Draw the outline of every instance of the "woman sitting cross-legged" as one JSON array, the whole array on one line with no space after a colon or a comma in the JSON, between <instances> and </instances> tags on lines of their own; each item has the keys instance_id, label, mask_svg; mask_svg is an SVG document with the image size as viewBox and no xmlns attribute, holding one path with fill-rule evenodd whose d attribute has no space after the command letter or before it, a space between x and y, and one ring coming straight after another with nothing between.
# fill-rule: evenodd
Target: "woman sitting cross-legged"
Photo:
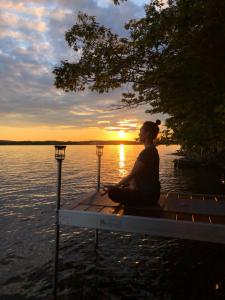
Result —
<instances>
[{"instance_id":1,"label":"woman sitting cross-legged","mask_svg":"<svg viewBox=\"0 0 225 300\"><path fill-rule=\"evenodd\" d=\"M159 129L158 125L161 123L158 119L155 123L150 121L146 121L141 128L139 134L140 142L144 144L145 148L139 155L130 174L126 177L122 179L119 183L113 186L109 186L105 188L105 192L107 192L110 199L115 202L130 206L148 205L152 205L157 204L160 196L159 168L159 157L158 152L154 144L154 141L158 135Z\"/></svg>"}]
</instances>

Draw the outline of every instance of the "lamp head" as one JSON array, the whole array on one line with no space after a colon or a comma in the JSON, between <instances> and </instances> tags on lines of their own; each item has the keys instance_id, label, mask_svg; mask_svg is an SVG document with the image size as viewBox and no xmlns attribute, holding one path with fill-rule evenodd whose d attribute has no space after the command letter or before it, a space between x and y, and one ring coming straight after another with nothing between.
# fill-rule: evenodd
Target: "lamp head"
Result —
<instances>
[{"instance_id":1,"label":"lamp head","mask_svg":"<svg viewBox=\"0 0 225 300\"><path fill-rule=\"evenodd\" d=\"M66 146L64 145L55 145L55 159L58 160L64 160L65 158L65 152Z\"/></svg>"},{"instance_id":2,"label":"lamp head","mask_svg":"<svg viewBox=\"0 0 225 300\"><path fill-rule=\"evenodd\" d=\"M96 153L98 156L102 156L103 154L103 150L104 146L102 145L97 145L96 148Z\"/></svg>"}]
</instances>

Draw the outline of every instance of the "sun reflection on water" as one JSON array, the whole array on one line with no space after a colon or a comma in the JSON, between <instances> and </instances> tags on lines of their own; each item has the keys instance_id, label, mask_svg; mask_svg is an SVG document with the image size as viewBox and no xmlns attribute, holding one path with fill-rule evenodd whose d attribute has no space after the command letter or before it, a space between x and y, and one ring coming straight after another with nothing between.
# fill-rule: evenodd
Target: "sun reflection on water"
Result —
<instances>
[{"instance_id":1,"label":"sun reflection on water","mask_svg":"<svg viewBox=\"0 0 225 300\"><path fill-rule=\"evenodd\" d=\"M125 151L124 146L125 145L121 144L119 146L119 175L121 176L125 176L127 172L125 166Z\"/></svg>"}]
</instances>

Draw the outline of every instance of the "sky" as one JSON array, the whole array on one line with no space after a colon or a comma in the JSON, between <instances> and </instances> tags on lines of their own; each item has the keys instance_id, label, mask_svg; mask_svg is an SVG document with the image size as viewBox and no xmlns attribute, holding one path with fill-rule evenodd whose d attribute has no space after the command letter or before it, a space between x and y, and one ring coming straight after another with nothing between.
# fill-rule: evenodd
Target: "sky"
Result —
<instances>
[{"instance_id":1,"label":"sky","mask_svg":"<svg viewBox=\"0 0 225 300\"><path fill-rule=\"evenodd\" d=\"M67 140L76 141L80 140L119 139L133 140L138 134L138 129L143 121L150 120L154 121L163 116L146 114L145 110L150 107L144 106L130 110L112 110L112 104L118 104L121 98L121 90L117 89L104 95L86 90L81 93L66 93L54 87L54 76L51 71L64 59L73 59L74 54L64 40L64 33L75 23L78 12L82 11L97 17L97 21L111 28L114 32L124 35L125 31L123 27L124 23L130 19L138 18L144 15L144 5L149 0L131 0L118 6L113 5L112 0L41 0L37 1L1 0L0 5L0 129L0 140Z\"/></svg>"}]
</instances>

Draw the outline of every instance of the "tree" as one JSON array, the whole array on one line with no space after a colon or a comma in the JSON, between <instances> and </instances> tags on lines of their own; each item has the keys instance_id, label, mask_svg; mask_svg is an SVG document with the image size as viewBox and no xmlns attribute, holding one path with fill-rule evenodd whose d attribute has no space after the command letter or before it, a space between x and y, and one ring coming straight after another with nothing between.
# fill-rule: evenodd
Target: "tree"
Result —
<instances>
[{"instance_id":1,"label":"tree","mask_svg":"<svg viewBox=\"0 0 225 300\"><path fill-rule=\"evenodd\" d=\"M73 63L62 61L60 66L56 67L53 72L55 76L55 86L66 91L81 91L87 88L100 93L108 92L113 89L128 85L131 91L122 94L121 105L131 107L146 103L150 105L149 113L164 113L170 116L166 121L167 127L173 130L173 137L182 147L187 152L193 151L210 156L214 153L223 151L225 147L225 43L225 1L217 0L169 0L166 6L161 5L161 1L153 1L145 7L145 16L137 20L131 20L124 26L130 37L120 37L109 29L97 22L95 17L79 12L77 23L65 34L65 38L70 47L80 54L80 59ZM117 5L121 1L114 0Z\"/></svg>"}]
</instances>

